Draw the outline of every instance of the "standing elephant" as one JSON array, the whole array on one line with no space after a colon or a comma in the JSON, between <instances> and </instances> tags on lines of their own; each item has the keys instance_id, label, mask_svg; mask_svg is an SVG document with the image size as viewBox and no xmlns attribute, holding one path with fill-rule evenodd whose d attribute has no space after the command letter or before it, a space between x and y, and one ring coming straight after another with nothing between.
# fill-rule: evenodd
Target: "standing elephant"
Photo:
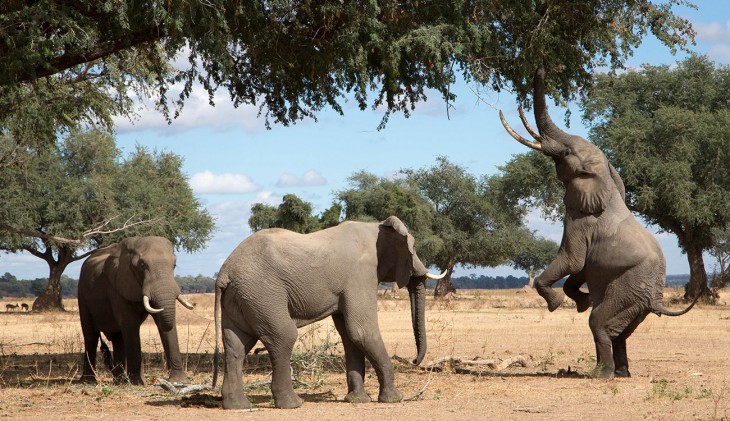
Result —
<instances>
[{"instance_id":1,"label":"standing elephant","mask_svg":"<svg viewBox=\"0 0 730 421\"><path fill-rule=\"evenodd\" d=\"M216 284L215 314L216 332L216 357L221 327L225 356L225 370L222 391L224 409L248 408L251 404L243 393L242 367L245 356L259 339L270 353L273 372L271 388L277 408L297 408L304 402L293 390L290 372L291 352L297 339L298 329L331 315L344 347L348 390L345 400L351 402L369 402L370 398L364 390L365 356L376 370L380 386L378 401L398 402L403 398L395 387L393 368L379 331L376 311L378 282L394 281L401 287L408 286L417 353L414 363L419 364L426 353L425 312L425 279L443 277L431 275L415 253L413 237L398 217L392 216L381 223L343 222L337 226L306 235L282 229L269 229L258 232L243 241L225 261L219 272ZM217 376L215 371L213 383L215 387Z\"/></svg>"},{"instance_id":2,"label":"standing elephant","mask_svg":"<svg viewBox=\"0 0 730 421\"><path fill-rule=\"evenodd\" d=\"M547 302L549 310L553 311L562 304L564 294L550 287L557 281L569 275L564 287L565 293L577 303L578 311L584 311L593 306L589 321L597 352L598 378L630 377L625 341L650 312L660 315L678 316L690 310L694 302L684 310L675 312L667 310L662 303L665 280L665 258L657 241L632 215L625 203L623 182L614 167L610 165L601 150L581 137L565 133L553 123L547 111L545 100L544 68L536 72L534 83L534 111L539 133L531 129L520 107L520 116L525 127L537 142L527 140L511 129L500 111L500 118L505 128L517 141L552 158L555 163L558 178L565 186L564 204L565 209L563 238L557 256L536 279L535 285L538 292ZM584 282L588 285L589 294L578 290Z\"/></svg>"},{"instance_id":3,"label":"standing elephant","mask_svg":"<svg viewBox=\"0 0 730 421\"><path fill-rule=\"evenodd\" d=\"M193 309L192 305L180 297L180 290L174 278L175 258L171 242L164 237L132 237L93 252L82 265L78 289L79 313L85 345L85 352L82 381L95 382L96 349L102 331L113 344L113 355L112 372L116 381L122 380L126 371L129 382L136 385L143 385L140 331L141 325L150 313L157 326L165 354L171 381L186 381L179 348L175 317L175 301L180 301L186 308Z\"/></svg>"}]
</instances>

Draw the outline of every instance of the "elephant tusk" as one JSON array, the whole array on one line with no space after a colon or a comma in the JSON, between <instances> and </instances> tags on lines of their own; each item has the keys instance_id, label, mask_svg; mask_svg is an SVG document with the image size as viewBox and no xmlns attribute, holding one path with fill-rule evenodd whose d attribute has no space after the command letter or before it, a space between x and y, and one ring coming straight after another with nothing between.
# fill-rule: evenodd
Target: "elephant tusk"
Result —
<instances>
[{"instance_id":1,"label":"elephant tusk","mask_svg":"<svg viewBox=\"0 0 730 421\"><path fill-rule=\"evenodd\" d=\"M532 128L524 114L523 110L521 106L518 107L518 112L521 120L525 128L530 134L533 138L539 142L542 140L542 139L539 133Z\"/></svg>"},{"instance_id":2,"label":"elephant tusk","mask_svg":"<svg viewBox=\"0 0 730 421\"><path fill-rule=\"evenodd\" d=\"M193 310L195 306L180 296L178 296L177 299L183 306L190 310Z\"/></svg>"},{"instance_id":3,"label":"elephant tusk","mask_svg":"<svg viewBox=\"0 0 730 421\"><path fill-rule=\"evenodd\" d=\"M448 271L449 270L445 270L442 274L438 275L435 275L427 272L425 276L429 279L439 280L445 277Z\"/></svg>"},{"instance_id":4,"label":"elephant tusk","mask_svg":"<svg viewBox=\"0 0 730 421\"><path fill-rule=\"evenodd\" d=\"M542 151L542 146L538 143L530 141L524 138L514 131L509 125L504 117L502 111L499 111L499 116L503 126L508 133L516 140L526 146L530 148L538 151Z\"/></svg>"},{"instance_id":5,"label":"elephant tusk","mask_svg":"<svg viewBox=\"0 0 730 421\"><path fill-rule=\"evenodd\" d=\"M145 295L144 297L143 295L143 301L144 307L149 313L154 314L162 312L165 309L156 309L152 307L151 306L149 297Z\"/></svg>"}]
</instances>

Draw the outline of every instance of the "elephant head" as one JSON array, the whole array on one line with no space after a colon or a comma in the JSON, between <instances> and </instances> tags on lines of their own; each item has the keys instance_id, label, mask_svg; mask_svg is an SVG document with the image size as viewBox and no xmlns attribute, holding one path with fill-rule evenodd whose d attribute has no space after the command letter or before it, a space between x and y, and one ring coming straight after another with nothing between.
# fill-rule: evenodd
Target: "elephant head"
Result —
<instances>
[{"instance_id":1,"label":"elephant head","mask_svg":"<svg viewBox=\"0 0 730 421\"><path fill-rule=\"evenodd\" d=\"M378 281L395 281L400 288L407 286L409 293L413 328L416 341L417 357L413 360L413 364L420 364L426 353L425 308L425 279L442 279L447 273L439 275L430 274L417 255L415 249L415 238L409 234L406 225L396 216L391 216L380 224L380 231L377 241Z\"/></svg>"},{"instance_id":2,"label":"elephant head","mask_svg":"<svg viewBox=\"0 0 730 421\"><path fill-rule=\"evenodd\" d=\"M132 302L142 302L146 310L155 316L161 331L167 332L173 329L175 321L175 300L179 301L186 307L192 310L193 306L180 296L181 291L174 278L175 258L172 243L164 237L133 237L123 240L120 244L120 250L118 259L107 259L107 271L110 275L110 281L114 289L126 300Z\"/></svg>"},{"instance_id":3,"label":"elephant head","mask_svg":"<svg viewBox=\"0 0 730 421\"><path fill-rule=\"evenodd\" d=\"M608 162L606 157L600 149L580 136L569 134L557 127L548 114L545 98L545 70L541 67L536 72L534 79L534 113L539 133L530 127L520 107L519 114L524 126L536 142L527 140L515 132L507 123L501 110L499 114L502 124L510 135L519 142L552 158L555 163L558 178L566 187L564 201L567 210L587 214L596 214L605 210L615 190L619 192L623 201L625 192L623 183L614 167Z\"/></svg>"}]
</instances>

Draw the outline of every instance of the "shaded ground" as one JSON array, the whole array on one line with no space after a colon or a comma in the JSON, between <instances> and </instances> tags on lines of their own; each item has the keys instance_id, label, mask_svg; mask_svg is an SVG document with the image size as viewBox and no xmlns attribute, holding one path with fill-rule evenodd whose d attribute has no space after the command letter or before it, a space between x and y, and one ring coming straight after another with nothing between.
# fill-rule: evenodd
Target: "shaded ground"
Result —
<instances>
[{"instance_id":1,"label":"shaded ground","mask_svg":"<svg viewBox=\"0 0 730 421\"><path fill-rule=\"evenodd\" d=\"M80 368L82 342L77 313L43 314L0 313L0 418L27 419L167 419L171 417L263 420L298 419L339 420L345 419L420 420L424 419L581 420L630 420L639 419L700 420L729 419L730 410L730 306L699 307L679 318L649 316L628 342L632 378L607 381L587 378L595 364L593 344L587 324L588 313L579 314L569 307L550 314L534 294L512 290L460 294L451 302L429 303L427 318L429 348L423 365L439 361L440 372L421 370L395 360L397 385L405 397L413 400L396 404L350 404L342 402L346 386L338 335L328 321L302 331L293 362L300 383L297 390L306 402L300 409L284 411L271 408L271 395L265 383L269 370L265 351L253 356L244 373L244 383L254 386L247 394L256 407L253 411L222 411L219 391L203 391L182 396L171 393L154 384L138 387L112 384L105 370L100 372L100 385L75 384ZM198 305L193 313L179 307L178 322L181 347L186 353L187 368L194 384L210 384L212 369L213 331L212 324L212 296L190 296ZM380 301L380 326L390 354L411 358L415 355L407 296L385 296ZM153 323L147 322L142 329L148 383L164 375L161 348ZM365 384L372 397L377 398L377 380L371 370ZM469 365L471 360L481 360L481 365ZM508 368L501 363L517 362Z\"/></svg>"}]
</instances>

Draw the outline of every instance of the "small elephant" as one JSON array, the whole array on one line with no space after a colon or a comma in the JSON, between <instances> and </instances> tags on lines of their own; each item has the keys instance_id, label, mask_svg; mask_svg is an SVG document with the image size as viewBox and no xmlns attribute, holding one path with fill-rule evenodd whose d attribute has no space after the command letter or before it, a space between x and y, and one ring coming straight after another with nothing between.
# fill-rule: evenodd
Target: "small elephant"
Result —
<instances>
[{"instance_id":1,"label":"small elephant","mask_svg":"<svg viewBox=\"0 0 730 421\"><path fill-rule=\"evenodd\" d=\"M511 129L500 111L500 118L507 132L519 142L552 158L555 163L558 178L565 186L564 204L565 208L563 239L557 256L535 280L536 291L547 301L549 311L553 311L561 305L565 296L550 286L568 275L563 291L576 302L578 311L584 311L593 306L589 321L597 352L597 377L608 378L630 376L625 341L650 312L660 315L678 316L690 310L697 300L683 310L674 312L667 310L662 304L666 262L658 242L634 217L626 205L624 185L618 173L599 148L580 137L566 133L555 125L548 114L545 99L544 69L539 68L534 79L534 111L539 133L531 129L520 107L520 117L525 127L537 142L527 140ZM585 282L588 286L589 294L579 289Z\"/></svg>"},{"instance_id":2,"label":"small elephant","mask_svg":"<svg viewBox=\"0 0 730 421\"><path fill-rule=\"evenodd\" d=\"M291 353L300 328L331 315L344 347L348 390L345 400L349 402L369 402L370 398L364 390L365 356L370 361L376 372L380 386L378 401L399 402L403 397L395 387L393 367L380 334L376 312L378 282L394 281L401 287L407 286L410 294L412 318L417 350L416 364L420 363L426 353L425 312L425 278L438 279L444 276L431 275L416 254L413 237L398 217L392 216L382 222L344 222L334 227L309 234L300 234L282 229L268 229L257 232L241 243L224 262L217 277L215 300L216 358L221 327L225 356L225 369L222 389L223 407L227 409L249 408L251 404L243 393L242 372L244 357L259 339L270 353L273 372L271 388L277 408L297 408L304 402L293 390L290 372ZM215 364L213 387L217 379L217 364Z\"/></svg>"},{"instance_id":3,"label":"small elephant","mask_svg":"<svg viewBox=\"0 0 730 421\"><path fill-rule=\"evenodd\" d=\"M174 278L175 257L172 244L167 238L151 236L147 237L132 237L93 252L82 265L78 288L79 312L85 347L82 381L95 382L96 349L102 331L113 344L112 373L117 381L124 379L125 371L129 382L136 385L145 385L142 369L140 326L150 313L157 326L166 357L170 381L183 382L187 380L183 367L177 336L175 302L179 301L190 310L194 307L180 296L181 291ZM102 340L102 351L107 350Z\"/></svg>"}]
</instances>

